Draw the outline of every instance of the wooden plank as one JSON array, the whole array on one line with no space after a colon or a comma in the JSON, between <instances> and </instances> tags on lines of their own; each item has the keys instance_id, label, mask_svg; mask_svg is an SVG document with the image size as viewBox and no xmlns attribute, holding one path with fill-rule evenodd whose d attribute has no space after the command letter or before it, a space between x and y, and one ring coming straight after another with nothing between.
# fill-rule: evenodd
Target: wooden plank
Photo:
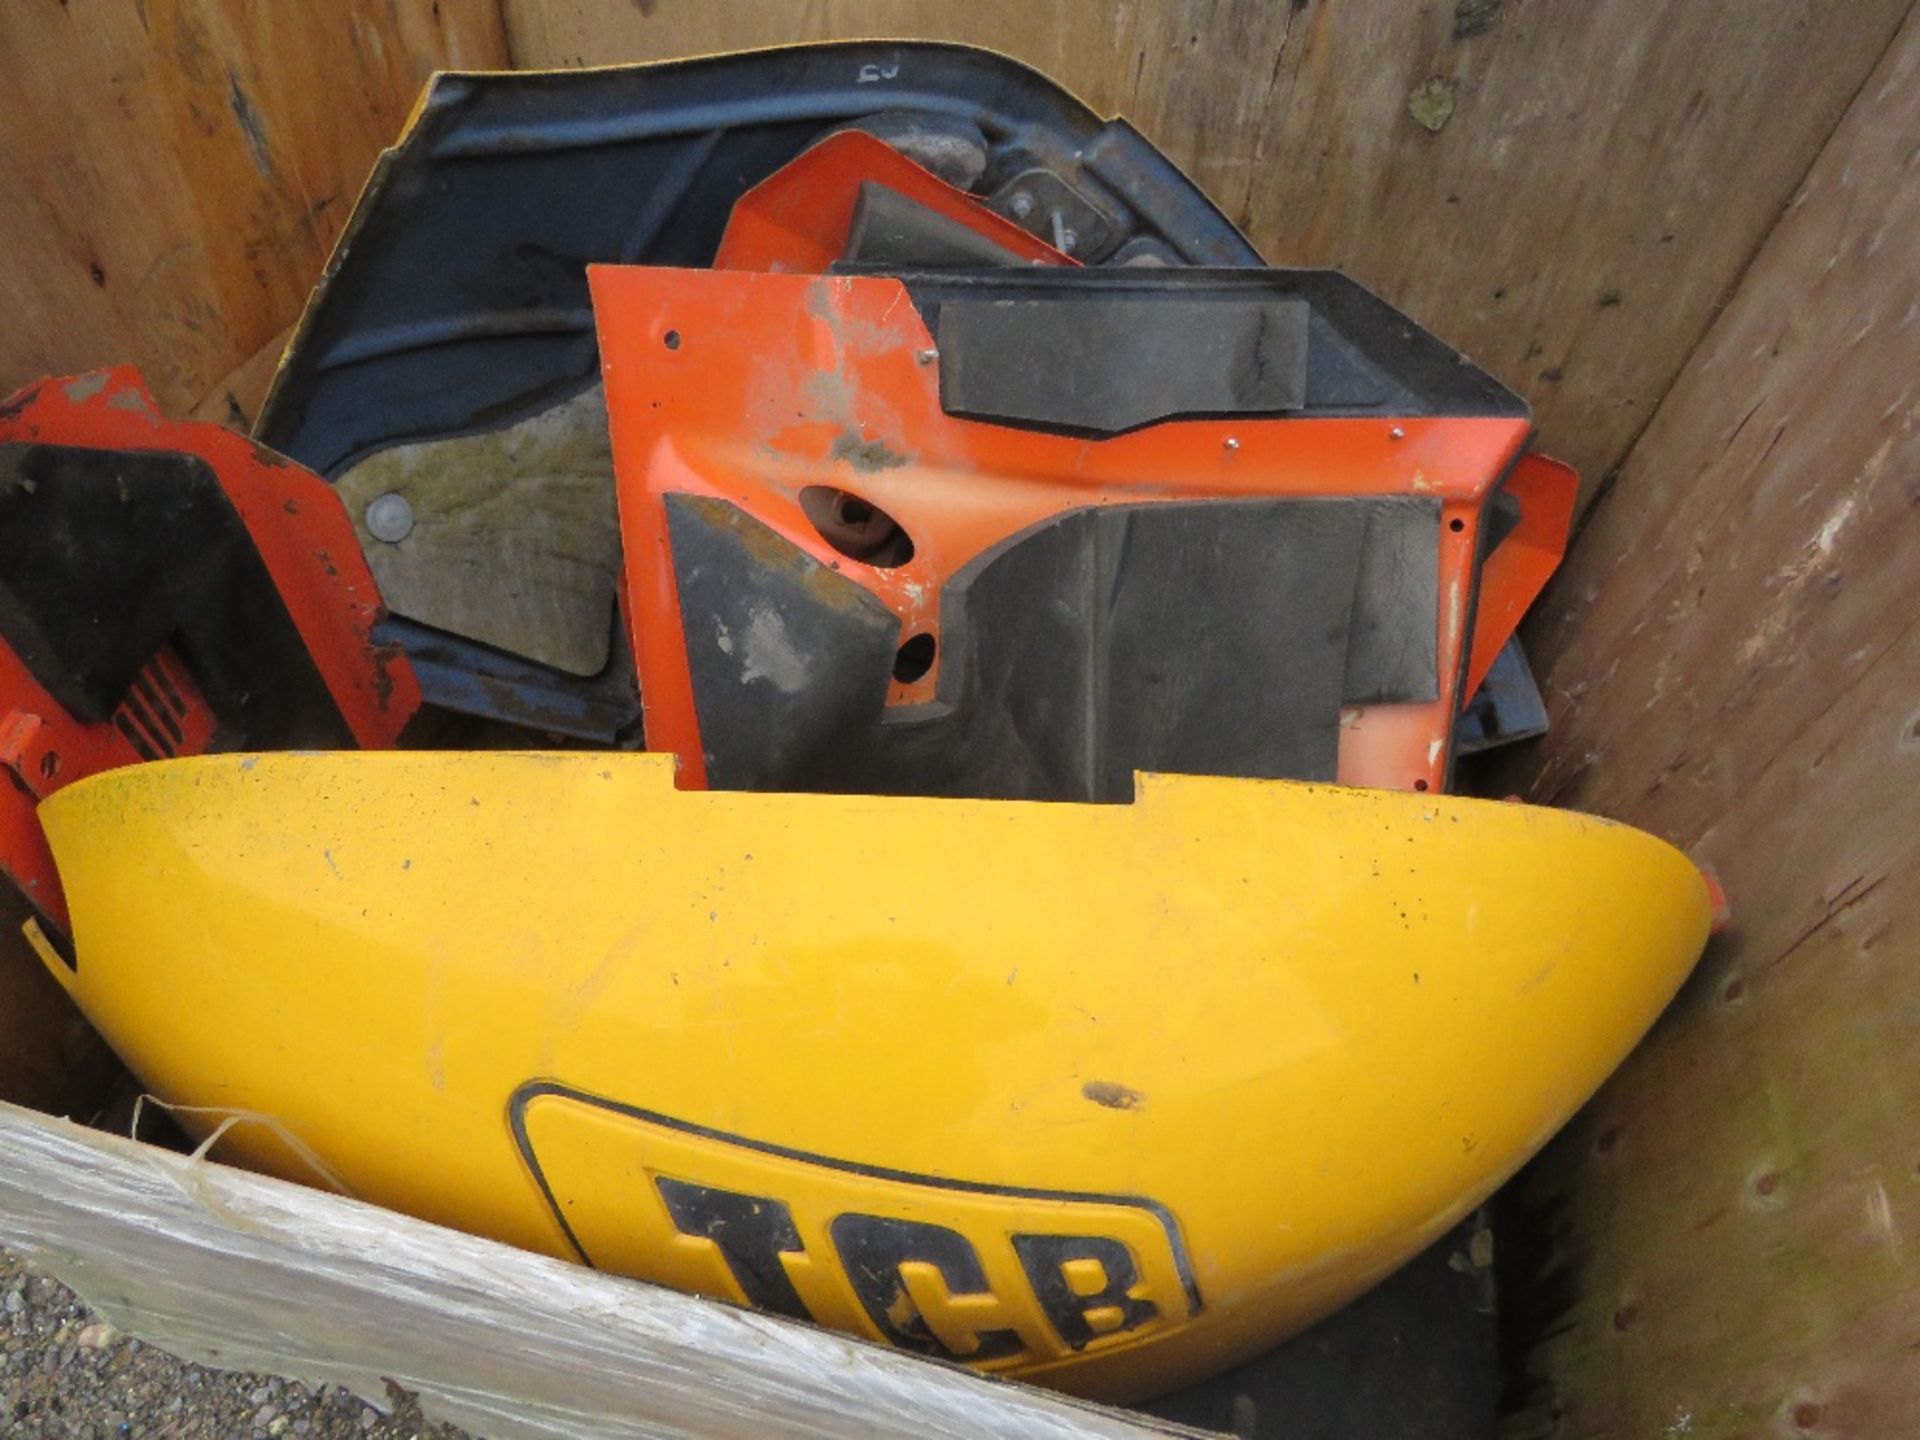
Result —
<instances>
[{"instance_id":1,"label":"wooden plank","mask_svg":"<svg viewBox=\"0 0 1920 1440\"><path fill-rule=\"evenodd\" d=\"M187 1358L227 1368L274 1372L382 1398L384 1376L419 1394L424 1411L496 1440L795 1434L816 1437L1088 1436L1127 1440L1198 1432L1005 1382L793 1322L633 1282L461 1234L330 1194L214 1165L0 1104L0 1238L75 1290L118 1328Z\"/></svg>"},{"instance_id":2,"label":"wooden plank","mask_svg":"<svg viewBox=\"0 0 1920 1440\"><path fill-rule=\"evenodd\" d=\"M1589 523L1531 635L1555 729L1514 778L1530 795L1620 817L1674 837L1718 869L1736 919L1638 1056L1531 1173L1524 1194L1560 1237L1555 1284L1569 1300L1531 1356L1536 1403L1510 1427L1513 1437L1906 1435L1920 1411L1920 1042L1920 613L1913 604L1920 526L1920 189L1913 180L1920 121L1920 12L1890 49Z\"/></svg>"},{"instance_id":3,"label":"wooden plank","mask_svg":"<svg viewBox=\"0 0 1920 1440\"><path fill-rule=\"evenodd\" d=\"M132 3L68 5L64 0L16 0L0 7L0 148L8 156L8 182L0 191L0 310L0 394L38 377L129 361L138 364L165 408L183 413L298 315L379 149L397 134L425 79L437 67L488 67L505 62L503 30L494 0L341 0L323 5L249 3L245 0L136 0Z\"/></svg>"},{"instance_id":4,"label":"wooden plank","mask_svg":"<svg viewBox=\"0 0 1920 1440\"><path fill-rule=\"evenodd\" d=\"M1906 13L1911 0L1440 0L1197 0L1117 6L1098 0L898 0L885 6L834 0L797 5L703 4L679 0L503 0L513 57L519 66L603 65L794 41L892 34L984 44L1042 68L1106 113L1122 112L1201 182L1274 263L1340 266L1518 388L1535 406L1546 447L1583 471L1587 495L1625 453Z\"/></svg>"}]
</instances>

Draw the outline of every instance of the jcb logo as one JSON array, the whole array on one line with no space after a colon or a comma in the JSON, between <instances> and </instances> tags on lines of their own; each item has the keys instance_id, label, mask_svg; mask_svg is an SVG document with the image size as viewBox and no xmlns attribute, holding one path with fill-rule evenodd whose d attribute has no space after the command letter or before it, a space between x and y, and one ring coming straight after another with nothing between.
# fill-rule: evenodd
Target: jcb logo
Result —
<instances>
[{"instance_id":1,"label":"jcb logo","mask_svg":"<svg viewBox=\"0 0 1920 1440\"><path fill-rule=\"evenodd\" d=\"M1149 1200L989 1187L869 1168L742 1139L538 1081L517 1091L509 1113L521 1153L582 1259L596 1267L776 1312L991 1369L1024 1368L1081 1352L1119 1347L1183 1324L1200 1306L1173 1217Z\"/></svg>"}]
</instances>

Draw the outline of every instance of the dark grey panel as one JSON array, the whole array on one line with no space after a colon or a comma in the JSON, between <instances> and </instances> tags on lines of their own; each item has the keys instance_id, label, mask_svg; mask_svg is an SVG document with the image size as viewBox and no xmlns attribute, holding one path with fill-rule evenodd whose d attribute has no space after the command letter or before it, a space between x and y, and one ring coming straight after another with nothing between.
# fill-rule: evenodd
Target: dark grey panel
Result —
<instances>
[{"instance_id":1,"label":"dark grey panel","mask_svg":"<svg viewBox=\"0 0 1920 1440\"><path fill-rule=\"evenodd\" d=\"M1519 638L1512 637L1497 654L1481 684L1463 712L1455 736L1455 754L1465 756L1544 735L1550 726L1547 711Z\"/></svg>"},{"instance_id":2,"label":"dark grey panel","mask_svg":"<svg viewBox=\"0 0 1920 1440\"><path fill-rule=\"evenodd\" d=\"M883 266L1018 265L1028 263L1019 255L973 229L876 182L865 181L860 188L843 258L852 263Z\"/></svg>"},{"instance_id":3,"label":"dark grey panel","mask_svg":"<svg viewBox=\"0 0 1920 1440\"><path fill-rule=\"evenodd\" d=\"M694 697L703 725L710 784L719 789L782 789L811 777L830 778L844 773L849 747L867 741L884 703L900 626L890 610L870 593L824 566L727 501L671 494L666 506Z\"/></svg>"},{"instance_id":4,"label":"dark grey panel","mask_svg":"<svg viewBox=\"0 0 1920 1440\"><path fill-rule=\"evenodd\" d=\"M1101 740L1099 799L1128 797L1134 769L1271 778L1333 779L1337 760L1338 727L1353 586L1367 518L1361 505L1318 502L1252 501L1231 503L1133 507L1095 512L1105 624L1105 691L1095 712Z\"/></svg>"},{"instance_id":5,"label":"dark grey panel","mask_svg":"<svg viewBox=\"0 0 1920 1440\"><path fill-rule=\"evenodd\" d=\"M1148 311L1147 339L1120 337L1119 344L1145 346L1162 331L1201 325L1226 313L1202 306L1306 306L1304 395L1282 413L1287 418L1462 416L1526 419L1526 404L1463 356L1349 278L1329 270L1204 269L1116 266L892 270L846 265L847 272L890 274L904 283L941 350L943 404L952 409L947 370L1008 365L1018 354L1008 344L1022 334L976 342L970 326L949 327L947 316L981 305L1049 304L1055 327L1071 332L1083 327L1079 306L1091 313L1121 301L1166 308ZM1224 414L1258 411L1258 404L1237 411L1225 392L1182 413ZM1155 385L1187 386L1188 380L1159 366L1150 377ZM1026 343L1058 347L1067 341L1038 334ZM994 376L968 375L966 383L989 383ZM1053 388L1061 382L1036 373L1036 379Z\"/></svg>"},{"instance_id":6,"label":"dark grey panel","mask_svg":"<svg viewBox=\"0 0 1920 1440\"><path fill-rule=\"evenodd\" d=\"M1303 299L1207 294L1189 297L1177 290L1120 295L1080 287L1039 296L988 296L946 300L938 318L941 406L950 414L1108 435L1166 419L1197 415L1276 415L1299 410L1305 403L1309 308Z\"/></svg>"},{"instance_id":7,"label":"dark grey panel","mask_svg":"<svg viewBox=\"0 0 1920 1440\"><path fill-rule=\"evenodd\" d=\"M1384 498L1368 502L1366 532L1355 586L1343 701L1351 706L1398 701L1432 701L1439 696L1438 655L1439 503L1429 498ZM1428 623L1411 623L1417 607Z\"/></svg>"},{"instance_id":8,"label":"dark grey panel","mask_svg":"<svg viewBox=\"0 0 1920 1440\"><path fill-rule=\"evenodd\" d=\"M1422 670L1419 645L1389 646L1385 630L1432 637L1436 613L1431 564L1424 591L1410 573L1377 595L1356 596L1356 582L1437 544L1437 506L1393 500L1269 500L1156 504L1075 511L1025 531L975 560L942 593L942 665L935 704L887 709L884 698L900 632L890 611L854 581L823 566L726 501L672 495L667 502L680 602L710 782L717 787L1120 801L1130 797L1135 769L1326 780L1336 773L1339 711L1357 680L1384 699L1431 698L1437 688L1429 638ZM1357 615L1384 632L1356 644Z\"/></svg>"}]
</instances>

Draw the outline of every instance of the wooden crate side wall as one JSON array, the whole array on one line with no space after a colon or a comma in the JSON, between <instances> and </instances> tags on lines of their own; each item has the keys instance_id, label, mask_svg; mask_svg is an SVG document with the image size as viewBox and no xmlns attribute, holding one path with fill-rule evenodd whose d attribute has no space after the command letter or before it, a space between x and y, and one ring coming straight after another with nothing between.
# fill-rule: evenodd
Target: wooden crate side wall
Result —
<instances>
[{"instance_id":1,"label":"wooden crate side wall","mask_svg":"<svg viewBox=\"0 0 1920 1440\"><path fill-rule=\"evenodd\" d=\"M1670 1434L1701 1440L1912 1434L1920 1409L1920 785L1920 131L1920 13L1887 53L1592 518L1531 632L1555 728L1511 778L1529 797L1619 817L1669 837L1718 870L1736 919L1637 1056L1529 1176L1523 1194L1556 1240L1548 1275L1565 1303L1530 1357L1535 1386L1511 1432L1531 1439Z\"/></svg>"},{"instance_id":2,"label":"wooden crate side wall","mask_svg":"<svg viewBox=\"0 0 1920 1440\"><path fill-rule=\"evenodd\" d=\"M393 141L433 69L494 67L507 62L503 27L496 0L329 0L323 4L217 0L147 0L73 5L61 0L16 0L0 7L0 144L8 182L0 188L0 395L41 376L129 361L139 364L164 407L184 414L297 318L378 152Z\"/></svg>"}]
</instances>

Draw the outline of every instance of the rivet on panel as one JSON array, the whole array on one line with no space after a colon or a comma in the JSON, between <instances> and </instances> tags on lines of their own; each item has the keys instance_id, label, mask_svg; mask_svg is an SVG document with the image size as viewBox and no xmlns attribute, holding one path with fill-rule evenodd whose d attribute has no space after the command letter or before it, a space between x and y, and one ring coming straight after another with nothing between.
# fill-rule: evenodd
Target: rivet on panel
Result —
<instances>
[{"instance_id":1,"label":"rivet on panel","mask_svg":"<svg viewBox=\"0 0 1920 1440\"><path fill-rule=\"evenodd\" d=\"M365 527L374 538L386 543L396 544L406 539L414 526L414 515L409 501L398 492L387 492L370 501L364 513Z\"/></svg>"}]
</instances>

